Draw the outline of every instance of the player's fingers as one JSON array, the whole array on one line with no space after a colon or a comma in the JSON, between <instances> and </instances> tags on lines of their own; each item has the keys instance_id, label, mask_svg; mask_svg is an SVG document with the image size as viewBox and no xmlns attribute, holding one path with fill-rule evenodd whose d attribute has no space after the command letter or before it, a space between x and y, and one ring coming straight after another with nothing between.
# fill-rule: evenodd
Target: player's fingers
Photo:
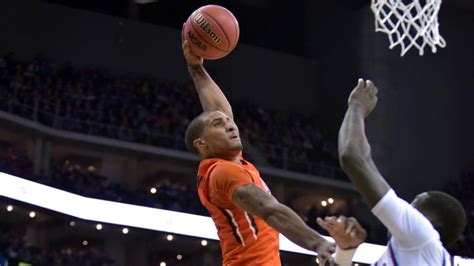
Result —
<instances>
[{"instance_id":1,"label":"player's fingers","mask_svg":"<svg viewBox=\"0 0 474 266\"><path fill-rule=\"evenodd\" d=\"M332 256L333 252L334 254L336 250L336 244L332 243L334 244L329 248L328 252L330 253L329 256Z\"/></svg>"},{"instance_id":2,"label":"player's fingers","mask_svg":"<svg viewBox=\"0 0 474 266\"><path fill-rule=\"evenodd\" d=\"M334 228L341 227L339 226L341 222L341 220L340 222L339 217L333 216L332 216L327 220L332 228Z\"/></svg>"},{"instance_id":3,"label":"player's fingers","mask_svg":"<svg viewBox=\"0 0 474 266\"><path fill-rule=\"evenodd\" d=\"M352 221L355 227L359 227L362 228L362 227L356 218L352 217L351 217L347 219L350 219Z\"/></svg>"},{"instance_id":4,"label":"player's fingers","mask_svg":"<svg viewBox=\"0 0 474 266\"><path fill-rule=\"evenodd\" d=\"M319 264L317 265L321 266L325 266L328 260L329 259L324 258L320 256L319 255L318 260Z\"/></svg>"},{"instance_id":5,"label":"player's fingers","mask_svg":"<svg viewBox=\"0 0 474 266\"><path fill-rule=\"evenodd\" d=\"M331 258L331 254L327 252L323 252L320 254L318 254L319 261L319 265L326 265L327 261Z\"/></svg>"},{"instance_id":6,"label":"player's fingers","mask_svg":"<svg viewBox=\"0 0 474 266\"><path fill-rule=\"evenodd\" d=\"M347 219L346 224L346 231L344 232L348 233L352 231L356 225L356 220L353 218L351 217Z\"/></svg>"},{"instance_id":7,"label":"player's fingers","mask_svg":"<svg viewBox=\"0 0 474 266\"><path fill-rule=\"evenodd\" d=\"M370 94L374 96L377 95L378 91L378 89L375 85L371 80L367 80L366 82L367 86L368 89L369 87L369 90Z\"/></svg>"},{"instance_id":8,"label":"player's fingers","mask_svg":"<svg viewBox=\"0 0 474 266\"><path fill-rule=\"evenodd\" d=\"M331 216L329 217L325 217L325 222L329 225L327 226L331 229L334 229L337 224L337 218L335 216Z\"/></svg>"},{"instance_id":9,"label":"player's fingers","mask_svg":"<svg viewBox=\"0 0 474 266\"><path fill-rule=\"evenodd\" d=\"M336 221L339 223L345 223L347 218L343 215L340 215L337 219Z\"/></svg>"},{"instance_id":10,"label":"player's fingers","mask_svg":"<svg viewBox=\"0 0 474 266\"><path fill-rule=\"evenodd\" d=\"M364 241L366 239L367 235L366 231L363 229L359 229L357 230L356 230L354 234L356 235L354 236L356 236Z\"/></svg>"},{"instance_id":11,"label":"player's fingers","mask_svg":"<svg viewBox=\"0 0 474 266\"><path fill-rule=\"evenodd\" d=\"M355 229L356 233L356 237L357 236L362 239L365 240L367 236L367 231L361 226L357 226Z\"/></svg>"},{"instance_id":12,"label":"player's fingers","mask_svg":"<svg viewBox=\"0 0 474 266\"><path fill-rule=\"evenodd\" d=\"M182 32L181 33L181 37L182 45L185 39L184 34L185 34L184 29L185 31L185 23L183 23Z\"/></svg>"},{"instance_id":13,"label":"player's fingers","mask_svg":"<svg viewBox=\"0 0 474 266\"><path fill-rule=\"evenodd\" d=\"M337 230L341 232L342 231L344 231L346 223L346 217L342 215L341 215L336 219L334 227L338 229Z\"/></svg>"},{"instance_id":14,"label":"player's fingers","mask_svg":"<svg viewBox=\"0 0 474 266\"><path fill-rule=\"evenodd\" d=\"M336 248L336 244L334 243L333 242L330 246L330 248L329 246L325 252L324 250L324 254L328 260L329 259L330 259L335 252Z\"/></svg>"},{"instance_id":15,"label":"player's fingers","mask_svg":"<svg viewBox=\"0 0 474 266\"><path fill-rule=\"evenodd\" d=\"M317 221L318 225L320 226L324 229L328 231L329 231L330 227L329 222L326 221L318 217L316 221Z\"/></svg>"},{"instance_id":16,"label":"player's fingers","mask_svg":"<svg viewBox=\"0 0 474 266\"><path fill-rule=\"evenodd\" d=\"M360 78L359 77L358 82L356 88L357 89L362 89L366 86L365 85L364 79Z\"/></svg>"},{"instance_id":17,"label":"player's fingers","mask_svg":"<svg viewBox=\"0 0 474 266\"><path fill-rule=\"evenodd\" d=\"M325 219L326 222L330 222L333 223L336 221L336 217L334 216L326 216Z\"/></svg>"},{"instance_id":18,"label":"player's fingers","mask_svg":"<svg viewBox=\"0 0 474 266\"><path fill-rule=\"evenodd\" d=\"M318 217L316 219L317 223L321 225L322 224L326 224L326 223L322 218Z\"/></svg>"},{"instance_id":19,"label":"player's fingers","mask_svg":"<svg viewBox=\"0 0 474 266\"><path fill-rule=\"evenodd\" d=\"M351 236L352 238L357 236L357 237L365 239L367 235L367 233L366 231L355 218L351 217L350 218L350 223L352 228L351 231ZM349 222L348 223L349 225Z\"/></svg>"}]
</instances>

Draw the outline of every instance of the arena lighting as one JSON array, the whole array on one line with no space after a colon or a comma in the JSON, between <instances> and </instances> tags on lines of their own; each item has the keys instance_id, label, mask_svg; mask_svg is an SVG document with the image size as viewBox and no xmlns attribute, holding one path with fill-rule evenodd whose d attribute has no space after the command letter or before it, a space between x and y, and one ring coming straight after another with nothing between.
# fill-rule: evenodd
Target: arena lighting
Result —
<instances>
[{"instance_id":1,"label":"arena lighting","mask_svg":"<svg viewBox=\"0 0 474 266\"><path fill-rule=\"evenodd\" d=\"M327 202L330 204L333 204L334 203L334 199L332 198L328 198Z\"/></svg>"},{"instance_id":2,"label":"arena lighting","mask_svg":"<svg viewBox=\"0 0 474 266\"><path fill-rule=\"evenodd\" d=\"M16 200L58 212L78 218L91 221L152 230L174 234L178 234L211 240L218 240L217 232L214 224L210 217L146 207L89 198L81 196L0 172L0 195ZM371 264L376 261L387 248L384 246L367 243L363 243L358 249L354 257L355 262ZM302 248L293 243L281 234L280 239L280 250L309 255L317 254ZM473 265L472 261L455 256L456 265ZM88 245L87 241L82 243Z\"/></svg>"},{"instance_id":3,"label":"arena lighting","mask_svg":"<svg viewBox=\"0 0 474 266\"><path fill-rule=\"evenodd\" d=\"M325 207L329 204L324 200L322 202L321 200L321 204L324 208Z\"/></svg>"},{"instance_id":4,"label":"arena lighting","mask_svg":"<svg viewBox=\"0 0 474 266\"><path fill-rule=\"evenodd\" d=\"M6 209L7 209L8 213L9 212L13 211L13 206L12 205L8 205Z\"/></svg>"},{"instance_id":5,"label":"arena lighting","mask_svg":"<svg viewBox=\"0 0 474 266\"><path fill-rule=\"evenodd\" d=\"M36 213L33 211L32 210L29 214L30 219L31 218L35 218L36 217Z\"/></svg>"},{"instance_id":6,"label":"arena lighting","mask_svg":"<svg viewBox=\"0 0 474 266\"><path fill-rule=\"evenodd\" d=\"M202 246L207 246L208 244L207 240L202 240L201 243Z\"/></svg>"},{"instance_id":7,"label":"arena lighting","mask_svg":"<svg viewBox=\"0 0 474 266\"><path fill-rule=\"evenodd\" d=\"M166 238L168 241L172 241L174 239L173 235L169 234L169 236L168 234Z\"/></svg>"},{"instance_id":8,"label":"arena lighting","mask_svg":"<svg viewBox=\"0 0 474 266\"><path fill-rule=\"evenodd\" d=\"M151 187L153 188L150 188L150 193L152 194L156 194L157 193L157 189L155 187Z\"/></svg>"},{"instance_id":9,"label":"arena lighting","mask_svg":"<svg viewBox=\"0 0 474 266\"><path fill-rule=\"evenodd\" d=\"M125 227L125 228L122 229L122 233L124 234L128 234L129 233L129 229Z\"/></svg>"}]
</instances>

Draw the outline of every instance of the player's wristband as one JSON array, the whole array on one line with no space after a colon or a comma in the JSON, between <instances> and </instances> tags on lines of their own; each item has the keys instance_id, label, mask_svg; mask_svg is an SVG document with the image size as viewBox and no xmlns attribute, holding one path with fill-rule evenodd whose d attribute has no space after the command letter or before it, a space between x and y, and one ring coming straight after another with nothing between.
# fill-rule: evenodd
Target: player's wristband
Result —
<instances>
[{"instance_id":1,"label":"player's wristband","mask_svg":"<svg viewBox=\"0 0 474 266\"><path fill-rule=\"evenodd\" d=\"M347 250L342 249L338 246L336 246L334 261L337 265L344 266L351 265L352 263L352 259L357 249L358 248L346 249Z\"/></svg>"}]
</instances>

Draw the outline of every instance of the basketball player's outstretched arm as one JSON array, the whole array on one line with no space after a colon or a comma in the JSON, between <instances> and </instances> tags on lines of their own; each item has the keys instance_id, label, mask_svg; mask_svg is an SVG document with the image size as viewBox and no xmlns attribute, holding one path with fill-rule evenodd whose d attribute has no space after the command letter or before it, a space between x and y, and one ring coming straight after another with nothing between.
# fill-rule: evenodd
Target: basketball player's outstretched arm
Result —
<instances>
[{"instance_id":1,"label":"basketball player's outstretched arm","mask_svg":"<svg viewBox=\"0 0 474 266\"><path fill-rule=\"evenodd\" d=\"M389 191L390 187L384 179L375 165L371 155L371 149L365 133L365 124L364 120L372 111L376 105L377 101L377 94L378 90L374 84L369 80L365 83L363 79L359 79L357 85L349 96L348 103L348 107L341 127L339 133L338 146L340 163L344 172L348 175L352 182L367 202L371 208L375 206L384 195Z\"/></svg>"},{"instance_id":2,"label":"basketball player's outstretched arm","mask_svg":"<svg viewBox=\"0 0 474 266\"><path fill-rule=\"evenodd\" d=\"M335 245L325 240L319 233L308 227L302 219L293 211L288 207L280 203L270 194L253 184L249 184L238 187L233 194L232 200L235 205L241 209L253 215L260 217L268 224L288 238L291 241L304 248L317 252L322 260L329 260L330 254L334 252Z\"/></svg>"},{"instance_id":3,"label":"basketball player's outstretched arm","mask_svg":"<svg viewBox=\"0 0 474 266\"><path fill-rule=\"evenodd\" d=\"M206 70L203 65L203 58L193 54L189 46L188 41L183 41L183 51L187 64L188 70L194 82L203 110L204 111L211 111L218 110L223 112L233 119L233 114L231 106L223 93L219 87L210 76Z\"/></svg>"}]
</instances>

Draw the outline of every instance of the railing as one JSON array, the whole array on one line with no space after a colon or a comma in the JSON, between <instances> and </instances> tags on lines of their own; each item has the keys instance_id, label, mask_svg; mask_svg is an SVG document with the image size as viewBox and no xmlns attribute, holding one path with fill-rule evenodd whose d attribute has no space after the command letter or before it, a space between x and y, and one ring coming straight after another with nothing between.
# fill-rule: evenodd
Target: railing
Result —
<instances>
[{"instance_id":1,"label":"railing","mask_svg":"<svg viewBox=\"0 0 474 266\"><path fill-rule=\"evenodd\" d=\"M54 103L42 100L38 98L28 102L33 102L31 104L23 103L11 98L0 96L0 109L5 111L37 122L56 129L77 132L90 135L104 136L110 138L179 150L187 150L182 136L173 136L147 130L141 130L124 128L119 126L90 121L86 121L63 116L59 115L60 108L59 103ZM303 160L293 159L289 148L261 142L255 145L257 149L262 153L270 165L277 168L335 179L345 179L344 175L340 169L323 163L316 163Z\"/></svg>"},{"instance_id":2,"label":"railing","mask_svg":"<svg viewBox=\"0 0 474 266\"><path fill-rule=\"evenodd\" d=\"M288 170L320 176L328 178L337 179L347 179L343 173L340 168L334 167L322 162L315 162L304 160L294 159L291 153L291 148L279 146L263 142L255 144L257 149L263 152L269 164L275 167L283 169ZM299 149L300 152L305 150ZM309 153L309 150L304 151Z\"/></svg>"},{"instance_id":3,"label":"railing","mask_svg":"<svg viewBox=\"0 0 474 266\"><path fill-rule=\"evenodd\" d=\"M38 122L42 124L56 129L77 132L90 135L104 136L111 138L157 146L174 149L184 150L186 147L182 138L163 134L159 134L132 129L125 128L114 125L82 120L61 116L57 114L46 111L38 106L52 106L51 103L37 99L32 106L24 104L14 100L8 100L0 99L3 103L0 103L0 109L19 116Z\"/></svg>"}]
</instances>

